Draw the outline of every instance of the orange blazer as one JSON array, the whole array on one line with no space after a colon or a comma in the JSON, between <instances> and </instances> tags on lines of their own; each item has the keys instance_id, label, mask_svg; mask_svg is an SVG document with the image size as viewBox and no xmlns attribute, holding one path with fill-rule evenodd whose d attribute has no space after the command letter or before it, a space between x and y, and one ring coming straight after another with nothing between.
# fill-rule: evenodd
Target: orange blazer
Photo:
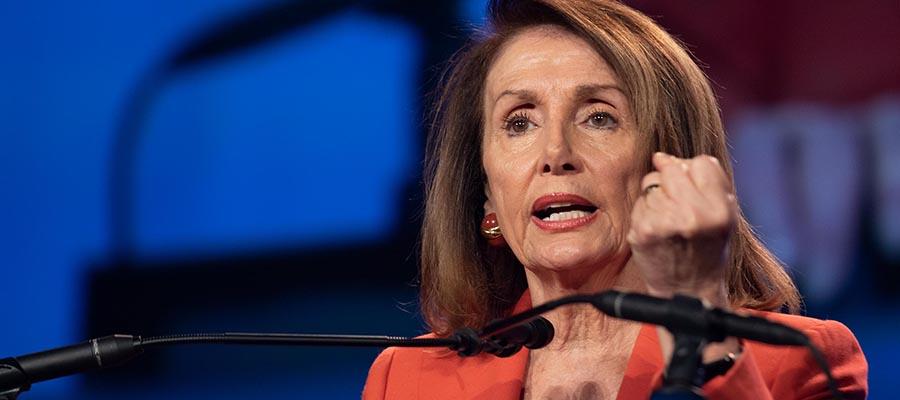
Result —
<instances>
[{"instance_id":1,"label":"orange blazer","mask_svg":"<svg viewBox=\"0 0 900 400\"><path fill-rule=\"evenodd\" d=\"M379 355L370 369L362 396L364 400L450 399L516 400L521 398L529 351L525 348L510 358L500 358L487 354L462 358L452 351L420 348L388 348ZM712 379L702 387L707 399L830 399L825 376L806 348L775 346L745 340L742 354L726 374ZM804 332L824 353L844 399L865 399L867 392L867 362L856 339L846 326L838 322L770 312L751 311L757 315L791 326ZM634 346L617 399L648 399L654 389L661 386L664 362L655 325L643 324ZM526 292L514 308L515 313L531 307L530 295Z\"/></svg>"}]
</instances>

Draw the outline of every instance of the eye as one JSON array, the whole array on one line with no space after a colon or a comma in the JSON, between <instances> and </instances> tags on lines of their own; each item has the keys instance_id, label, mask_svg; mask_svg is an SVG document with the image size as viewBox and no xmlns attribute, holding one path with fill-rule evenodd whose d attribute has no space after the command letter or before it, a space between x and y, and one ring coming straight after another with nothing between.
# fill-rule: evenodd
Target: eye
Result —
<instances>
[{"instance_id":1,"label":"eye","mask_svg":"<svg viewBox=\"0 0 900 400\"><path fill-rule=\"evenodd\" d=\"M533 129L535 125L524 112L520 112L506 118L504 121L503 129L514 135L521 134Z\"/></svg>"},{"instance_id":2,"label":"eye","mask_svg":"<svg viewBox=\"0 0 900 400\"><path fill-rule=\"evenodd\" d=\"M590 127L598 129L609 129L614 128L618 125L618 121L612 115L607 112L594 112L589 115L586 122Z\"/></svg>"}]
</instances>

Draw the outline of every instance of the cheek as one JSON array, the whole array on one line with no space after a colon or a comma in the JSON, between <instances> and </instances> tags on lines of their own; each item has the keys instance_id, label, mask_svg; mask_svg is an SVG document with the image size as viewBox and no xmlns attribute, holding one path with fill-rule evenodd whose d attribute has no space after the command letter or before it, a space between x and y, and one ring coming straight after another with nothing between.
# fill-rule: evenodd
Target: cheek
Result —
<instances>
[{"instance_id":1,"label":"cheek","mask_svg":"<svg viewBox=\"0 0 900 400\"><path fill-rule=\"evenodd\" d=\"M519 206L518 202L524 200L529 182L533 175L534 155L534 147L528 144L529 139L519 140L488 139L482 148L483 156L482 161L489 184L490 190L494 198L492 202L496 208L508 208L512 205Z\"/></svg>"},{"instance_id":2,"label":"cheek","mask_svg":"<svg viewBox=\"0 0 900 400\"><path fill-rule=\"evenodd\" d=\"M511 167L507 169L503 169L504 173L496 174L488 173L489 186L491 194L490 201L495 211L498 215L499 222L504 230L510 232L514 225L520 218L524 211L527 185L527 179L524 175L518 174Z\"/></svg>"},{"instance_id":3,"label":"cheek","mask_svg":"<svg viewBox=\"0 0 900 400\"><path fill-rule=\"evenodd\" d=\"M530 217L530 204L527 204L527 196L530 180L533 175L530 164L522 160L507 155L499 157L486 158L484 164L491 196L490 203L497 215L501 228L510 239L520 237L524 230ZM485 154L490 157L490 152Z\"/></svg>"}]
</instances>

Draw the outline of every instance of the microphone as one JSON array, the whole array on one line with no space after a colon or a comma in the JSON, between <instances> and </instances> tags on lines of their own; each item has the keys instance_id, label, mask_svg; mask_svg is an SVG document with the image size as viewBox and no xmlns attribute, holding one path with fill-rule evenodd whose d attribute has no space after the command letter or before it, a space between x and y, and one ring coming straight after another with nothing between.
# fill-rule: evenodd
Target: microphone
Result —
<instances>
[{"instance_id":1,"label":"microphone","mask_svg":"<svg viewBox=\"0 0 900 400\"><path fill-rule=\"evenodd\" d=\"M542 317L538 317L529 321L495 333L489 334L485 340L488 347L485 351L500 357L508 357L518 352L523 346L529 349L535 349L544 347L552 341L555 331L552 324L546 319Z\"/></svg>"},{"instance_id":2,"label":"microphone","mask_svg":"<svg viewBox=\"0 0 900 400\"><path fill-rule=\"evenodd\" d=\"M143 352L142 348L138 346L138 339L129 335L111 335L82 343L16 357L0 359L0 399L8 390L21 388L26 391L31 384L60 377L118 365L135 357Z\"/></svg>"},{"instance_id":3,"label":"microphone","mask_svg":"<svg viewBox=\"0 0 900 400\"><path fill-rule=\"evenodd\" d=\"M0 400L16 397L20 392L29 390L33 383L118 365L123 363L143 353L145 348L184 344L216 344L371 347L445 347L456 351L461 356L469 356L485 352L502 357L508 357L520 350L522 346L532 349L545 346L552 340L554 332L552 324L544 318L538 317L519 325L510 326L502 330L483 331L479 334L470 328L462 328L449 338L411 338L392 336L305 334L281 333L243 333L235 332L160 336L144 338L128 335L112 335L94 339L78 344L20 356L0 359Z\"/></svg>"},{"instance_id":4,"label":"microphone","mask_svg":"<svg viewBox=\"0 0 900 400\"><path fill-rule=\"evenodd\" d=\"M562 306L581 303L591 304L605 314L619 318L664 326L671 331L702 337L710 341L720 341L729 336L733 336L770 344L808 346L809 340L803 333L790 327L758 317L737 315L719 308L708 308L698 299L677 295L672 299L658 298L646 295L609 290L593 294L581 294L564 297L538 305L531 309L491 323L483 329L487 332L499 332L532 319L537 316Z\"/></svg>"},{"instance_id":5,"label":"microphone","mask_svg":"<svg viewBox=\"0 0 900 400\"><path fill-rule=\"evenodd\" d=\"M777 345L792 345L803 346L808 344L808 339L802 332L784 325L772 322L760 317L737 315L718 308L708 308L698 299L677 295L672 299L663 299L641 294L620 292L611 290L594 295L591 303L606 314L620 318L664 326L674 333L678 332L701 337L711 341L722 341L725 337L732 336Z\"/></svg>"}]
</instances>

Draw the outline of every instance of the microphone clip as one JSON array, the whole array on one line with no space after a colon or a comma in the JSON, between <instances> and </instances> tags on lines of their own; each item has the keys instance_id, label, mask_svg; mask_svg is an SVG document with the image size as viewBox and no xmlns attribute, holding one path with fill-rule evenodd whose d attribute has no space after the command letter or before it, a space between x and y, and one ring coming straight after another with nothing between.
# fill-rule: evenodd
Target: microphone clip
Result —
<instances>
[{"instance_id":1,"label":"microphone clip","mask_svg":"<svg viewBox=\"0 0 900 400\"><path fill-rule=\"evenodd\" d=\"M449 349L455 351L462 357L469 357L484 353L492 354L502 358L509 357L517 353L522 348L523 344L515 341L509 341L504 338L493 338L481 339L473 329L465 327L455 331L451 337L458 343Z\"/></svg>"},{"instance_id":2,"label":"microphone clip","mask_svg":"<svg viewBox=\"0 0 900 400\"><path fill-rule=\"evenodd\" d=\"M458 343L450 349L455 351L462 357L474 356L481 353L484 347L484 343L475 331L471 328L467 327L463 327L454 332L454 334L450 337Z\"/></svg>"},{"instance_id":3,"label":"microphone clip","mask_svg":"<svg viewBox=\"0 0 900 400\"><path fill-rule=\"evenodd\" d=\"M543 317L539 317L496 331L487 331L483 330L480 334L470 328L466 327L457 330L451 337L457 344L450 347L461 356L473 356L484 352L500 357L509 357L520 351L523 346L530 349L534 349L543 347L550 343L554 336L554 330L552 324Z\"/></svg>"}]
</instances>

